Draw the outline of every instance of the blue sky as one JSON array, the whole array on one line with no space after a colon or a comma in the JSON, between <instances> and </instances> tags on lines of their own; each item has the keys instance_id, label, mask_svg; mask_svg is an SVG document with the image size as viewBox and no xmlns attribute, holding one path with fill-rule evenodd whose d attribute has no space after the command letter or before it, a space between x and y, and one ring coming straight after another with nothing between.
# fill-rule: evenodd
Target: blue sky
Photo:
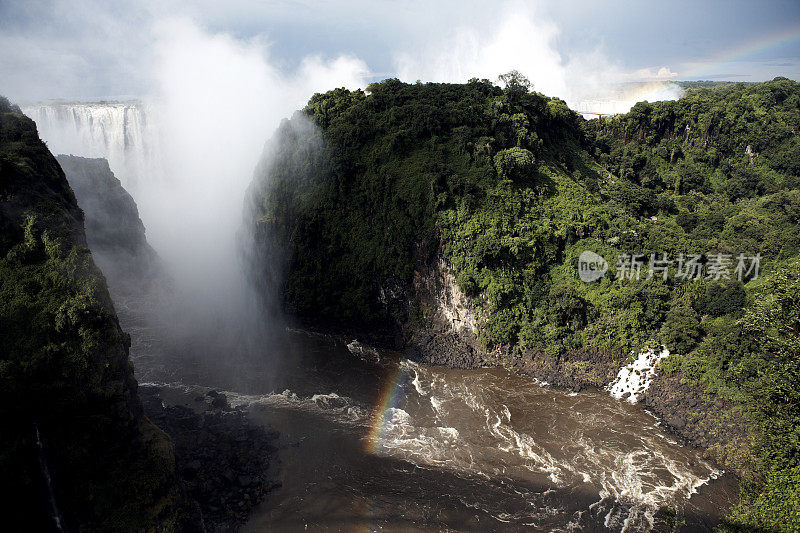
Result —
<instances>
[{"instance_id":1,"label":"blue sky","mask_svg":"<svg viewBox=\"0 0 800 533\"><path fill-rule=\"evenodd\" d=\"M245 0L183 2L146 0L135 2L103 2L96 0L0 0L0 93L18 101L61 97L86 99L136 96L147 92L151 81L150 65L157 50L160 20L177 19L189 21L211 38L218 35L260 49L270 66L288 74L296 70L305 58L316 56L327 62L341 56L358 59L367 68L367 80L393 76L454 80L472 73L494 78L510 65L522 65L535 72L523 72L545 90L593 76L598 71L614 73L614 79L725 79L755 82L781 75L800 80L800 3L796 0L730 1L581 1L577 0L492 2L418 1L318 1L284 0L261 2ZM449 68L455 60L461 63L457 69Z\"/></svg>"}]
</instances>

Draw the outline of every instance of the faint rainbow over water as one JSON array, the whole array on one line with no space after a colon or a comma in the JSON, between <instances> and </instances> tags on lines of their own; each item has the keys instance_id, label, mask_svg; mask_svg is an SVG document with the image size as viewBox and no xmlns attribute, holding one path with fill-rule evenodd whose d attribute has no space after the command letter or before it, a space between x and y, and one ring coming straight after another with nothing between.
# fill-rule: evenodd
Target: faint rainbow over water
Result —
<instances>
[{"instance_id":1,"label":"faint rainbow over water","mask_svg":"<svg viewBox=\"0 0 800 533\"><path fill-rule=\"evenodd\" d=\"M401 385L405 373L399 364L392 369L382 389L370 422L369 430L365 440L365 452L372 454L376 454L380 449L381 441L386 424L390 409L396 406L402 386Z\"/></svg>"}]
</instances>

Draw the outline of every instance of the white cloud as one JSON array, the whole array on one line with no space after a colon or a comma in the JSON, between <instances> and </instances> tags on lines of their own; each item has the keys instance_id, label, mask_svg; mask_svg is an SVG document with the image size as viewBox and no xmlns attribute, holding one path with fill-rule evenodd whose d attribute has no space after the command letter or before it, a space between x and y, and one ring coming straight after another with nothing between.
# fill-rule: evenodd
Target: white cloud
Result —
<instances>
[{"instance_id":1,"label":"white cloud","mask_svg":"<svg viewBox=\"0 0 800 533\"><path fill-rule=\"evenodd\" d=\"M647 68L639 69L629 74L629 79L638 81L668 80L678 78L678 73L672 71L669 67L663 66L656 71L651 68Z\"/></svg>"},{"instance_id":2,"label":"white cloud","mask_svg":"<svg viewBox=\"0 0 800 533\"><path fill-rule=\"evenodd\" d=\"M459 27L439 38L430 40L413 50L400 52L396 56L396 68L399 78L405 81L441 81L462 83L473 77L495 79L501 74L517 68L533 82L536 89L551 94L563 94L566 90L567 79L562 58L554 46L560 30L551 20L539 15L532 6L519 3L505 4L500 22L487 28L476 25Z\"/></svg>"}]
</instances>

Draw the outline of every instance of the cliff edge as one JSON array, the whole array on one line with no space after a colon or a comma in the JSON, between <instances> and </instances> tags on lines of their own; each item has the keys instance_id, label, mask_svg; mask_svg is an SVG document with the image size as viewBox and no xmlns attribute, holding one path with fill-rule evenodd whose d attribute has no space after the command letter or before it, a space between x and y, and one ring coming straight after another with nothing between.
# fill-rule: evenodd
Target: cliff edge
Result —
<instances>
[{"instance_id":1,"label":"cliff edge","mask_svg":"<svg viewBox=\"0 0 800 533\"><path fill-rule=\"evenodd\" d=\"M35 123L6 101L0 98L0 418L3 438L0 442L0 467L6 480L17 480L1 498L4 522L30 530L61 530L176 531L189 526L187 508L176 481L173 447L168 437L145 417L137 393L137 384L128 357L129 337L120 328L104 278L87 247L83 215L61 167L38 136Z\"/></svg>"}]
</instances>

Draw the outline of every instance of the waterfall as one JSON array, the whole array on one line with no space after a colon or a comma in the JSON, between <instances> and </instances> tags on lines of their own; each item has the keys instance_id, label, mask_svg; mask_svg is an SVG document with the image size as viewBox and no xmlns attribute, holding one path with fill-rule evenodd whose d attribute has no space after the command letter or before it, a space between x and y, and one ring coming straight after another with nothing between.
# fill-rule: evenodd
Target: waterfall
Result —
<instances>
[{"instance_id":1,"label":"waterfall","mask_svg":"<svg viewBox=\"0 0 800 533\"><path fill-rule=\"evenodd\" d=\"M626 399L631 403L636 403L646 391L655 375L659 362L670 355L666 348L662 347L658 349L645 350L639 353L634 361L620 369L616 378L607 388L611 395L618 399Z\"/></svg>"},{"instance_id":2,"label":"waterfall","mask_svg":"<svg viewBox=\"0 0 800 533\"><path fill-rule=\"evenodd\" d=\"M51 475L47 464L44 447L39 430L38 425L34 423L34 427L36 436L36 441L40 470L44 479L48 494L48 498L49 510L55 524L57 531L61 532L66 531L64 523L56 502L53 487Z\"/></svg>"},{"instance_id":3,"label":"waterfall","mask_svg":"<svg viewBox=\"0 0 800 533\"><path fill-rule=\"evenodd\" d=\"M148 107L140 101L121 102L70 103L64 102L52 102L23 107L22 111L36 122L40 135L53 153L106 158L117 176L128 190L135 189L140 179L156 179L162 175L157 128L151 119Z\"/></svg>"}]
</instances>

